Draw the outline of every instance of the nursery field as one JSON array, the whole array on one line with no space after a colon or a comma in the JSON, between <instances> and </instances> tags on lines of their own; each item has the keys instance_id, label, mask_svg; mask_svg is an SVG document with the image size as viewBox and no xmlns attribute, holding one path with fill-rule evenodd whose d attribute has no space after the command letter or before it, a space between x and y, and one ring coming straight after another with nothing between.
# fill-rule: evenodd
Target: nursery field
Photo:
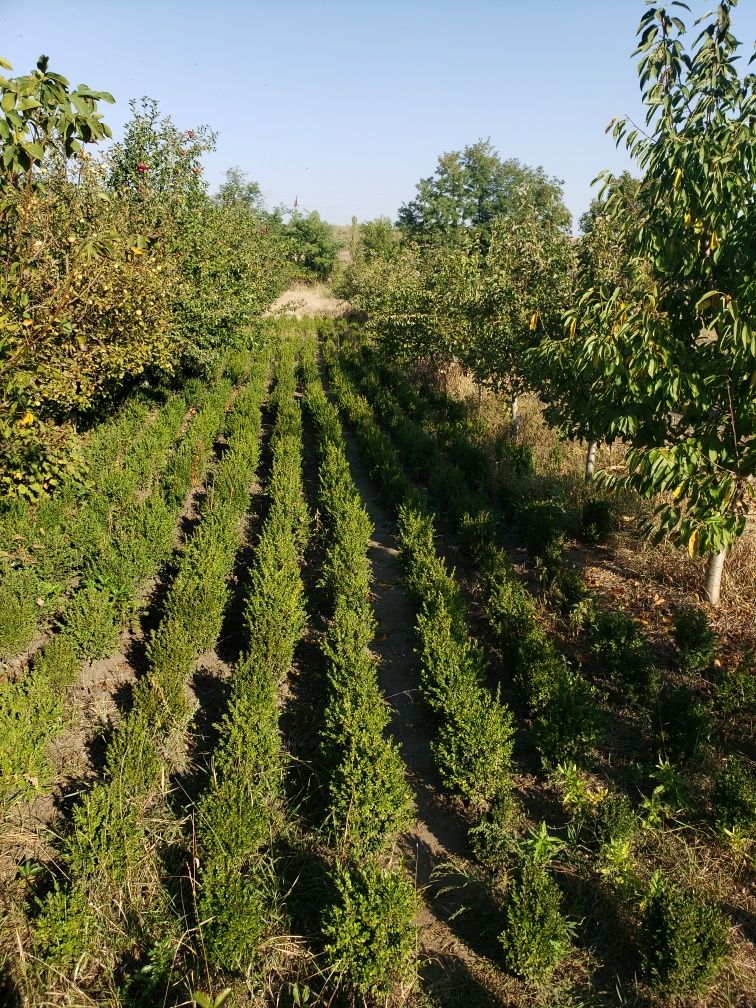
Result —
<instances>
[{"instance_id":1,"label":"nursery field","mask_svg":"<svg viewBox=\"0 0 756 1008\"><path fill-rule=\"evenodd\" d=\"M171 391L133 394L82 442L91 484L64 480L57 494L15 504L1 516L0 741L0 1002L12 1006L278 1005L547 1006L743 1008L756 1002L753 863L755 694L746 635L725 637L701 606L671 604L632 614L613 594L593 589L583 570L586 550L609 552L619 500L587 492L578 503L536 472L526 446L492 431L475 405L386 363L359 324L327 318L264 321L245 344L221 357L211 378Z\"/></svg>"}]
</instances>

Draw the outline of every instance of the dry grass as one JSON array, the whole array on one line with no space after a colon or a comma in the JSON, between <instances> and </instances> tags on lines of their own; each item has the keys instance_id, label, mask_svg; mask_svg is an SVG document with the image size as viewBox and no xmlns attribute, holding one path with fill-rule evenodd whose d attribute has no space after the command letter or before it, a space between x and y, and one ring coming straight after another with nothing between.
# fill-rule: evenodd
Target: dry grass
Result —
<instances>
[{"instance_id":1,"label":"dry grass","mask_svg":"<svg viewBox=\"0 0 756 1008\"><path fill-rule=\"evenodd\" d=\"M306 318L313 318L321 316L338 317L344 315L349 308L349 303L335 298L328 287L319 283L311 285L303 283L296 283L293 287L280 295L275 301L266 314L273 316L287 316L299 319Z\"/></svg>"}]
</instances>

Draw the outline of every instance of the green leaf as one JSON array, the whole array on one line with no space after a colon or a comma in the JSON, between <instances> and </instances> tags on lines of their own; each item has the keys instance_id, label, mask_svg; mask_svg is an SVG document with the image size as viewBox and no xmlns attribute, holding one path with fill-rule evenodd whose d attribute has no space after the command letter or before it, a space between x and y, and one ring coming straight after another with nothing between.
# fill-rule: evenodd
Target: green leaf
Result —
<instances>
[{"instance_id":1,"label":"green leaf","mask_svg":"<svg viewBox=\"0 0 756 1008\"><path fill-rule=\"evenodd\" d=\"M36 142L25 143L24 146L25 150L30 154L32 158L39 162L42 162L44 158L44 148L40 143Z\"/></svg>"}]
</instances>

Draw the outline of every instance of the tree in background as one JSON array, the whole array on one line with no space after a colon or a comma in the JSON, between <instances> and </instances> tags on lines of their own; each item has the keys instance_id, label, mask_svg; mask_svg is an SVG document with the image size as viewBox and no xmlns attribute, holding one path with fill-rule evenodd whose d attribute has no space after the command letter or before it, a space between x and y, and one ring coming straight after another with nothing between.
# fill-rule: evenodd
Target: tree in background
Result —
<instances>
[{"instance_id":1,"label":"tree in background","mask_svg":"<svg viewBox=\"0 0 756 1008\"><path fill-rule=\"evenodd\" d=\"M178 272L178 281L170 295L172 323L180 335L179 367L184 371L203 372L213 365L220 349L247 339L246 329L284 287L291 271L287 264L287 241L279 214L266 213L259 186L238 169L230 170L214 199L210 197L203 174L201 157L215 148L216 135L205 125L181 131L168 116L162 116L156 101L147 98L131 103L132 118L124 130L124 139L109 152L109 184L140 219L146 249L160 249Z\"/></svg>"},{"instance_id":2,"label":"tree in background","mask_svg":"<svg viewBox=\"0 0 756 1008\"><path fill-rule=\"evenodd\" d=\"M475 229L481 236L485 245L492 221L501 217L515 218L520 210L523 193L527 192L533 204L539 207L544 216L557 218L557 223L569 227L570 217L562 202L561 183L545 175L542 168L531 168L514 159L502 160L489 140L481 140L458 151L441 154L434 175L418 182L416 197L399 209L397 223L405 239L425 244L455 242L464 230Z\"/></svg>"},{"instance_id":3,"label":"tree in background","mask_svg":"<svg viewBox=\"0 0 756 1008\"><path fill-rule=\"evenodd\" d=\"M488 384L507 394L511 404L513 436L519 437L519 421L518 399L527 389L540 390L541 370L530 366L532 349L561 328L561 317L570 302L575 264L574 249L559 207L542 207L540 190L525 190L521 195L517 214L513 219L499 218L492 226L485 271L486 294L491 320L480 353Z\"/></svg>"},{"instance_id":4,"label":"tree in background","mask_svg":"<svg viewBox=\"0 0 756 1008\"><path fill-rule=\"evenodd\" d=\"M380 217L373 220L364 222L359 225L359 250L367 263L375 259L389 259L396 253L398 246L398 239L391 221L388 217Z\"/></svg>"},{"instance_id":5,"label":"tree in background","mask_svg":"<svg viewBox=\"0 0 756 1008\"><path fill-rule=\"evenodd\" d=\"M339 246L332 234L328 224L322 221L318 213L314 211L305 216L295 210L286 228L285 232L289 243L290 255L294 263L307 273L314 275L317 279L325 280L332 272Z\"/></svg>"}]
</instances>

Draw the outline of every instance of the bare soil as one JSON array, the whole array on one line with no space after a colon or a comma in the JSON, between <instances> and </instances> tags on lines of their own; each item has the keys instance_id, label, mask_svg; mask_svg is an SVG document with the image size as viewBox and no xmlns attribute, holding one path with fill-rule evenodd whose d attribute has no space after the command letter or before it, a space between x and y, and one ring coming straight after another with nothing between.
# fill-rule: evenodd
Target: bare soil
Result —
<instances>
[{"instance_id":1,"label":"bare soil","mask_svg":"<svg viewBox=\"0 0 756 1008\"><path fill-rule=\"evenodd\" d=\"M335 298L329 288L322 284L309 285L302 283L297 283L290 289L281 294L273 303L267 314L271 316L288 316L298 318L312 318L321 316L338 317L345 314L350 308L348 302Z\"/></svg>"}]
</instances>

